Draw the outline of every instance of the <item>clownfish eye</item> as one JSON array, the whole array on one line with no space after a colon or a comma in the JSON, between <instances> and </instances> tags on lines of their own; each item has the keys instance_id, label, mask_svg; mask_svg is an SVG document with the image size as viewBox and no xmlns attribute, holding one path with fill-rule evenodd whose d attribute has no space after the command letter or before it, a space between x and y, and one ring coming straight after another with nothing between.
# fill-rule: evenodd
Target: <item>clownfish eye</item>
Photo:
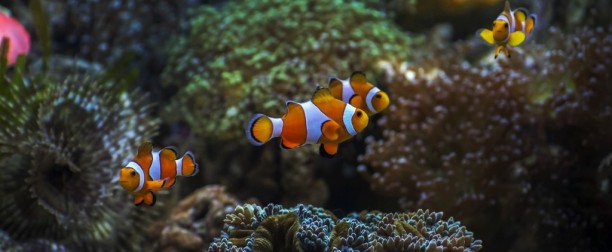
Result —
<instances>
[{"instance_id":1,"label":"clownfish eye","mask_svg":"<svg viewBox=\"0 0 612 252\"><path fill-rule=\"evenodd\" d=\"M136 174L136 172L135 171L131 171L130 174L130 176L134 177Z\"/></svg>"},{"instance_id":2,"label":"clownfish eye","mask_svg":"<svg viewBox=\"0 0 612 252\"><path fill-rule=\"evenodd\" d=\"M382 98L381 94L377 94L376 93L375 98L380 99Z\"/></svg>"},{"instance_id":3,"label":"clownfish eye","mask_svg":"<svg viewBox=\"0 0 612 252\"><path fill-rule=\"evenodd\" d=\"M362 112L360 111L359 110L356 114L358 118L359 117L360 118L362 116Z\"/></svg>"},{"instance_id":4,"label":"clownfish eye","mask_svg":"<svg viewBox=\"0 0 612 252\"><path fill-rule=\"evenodd\" d=\"M508 24L506 22L504 25L505 28L508 28Z\"/></svg>"}]
</instances>

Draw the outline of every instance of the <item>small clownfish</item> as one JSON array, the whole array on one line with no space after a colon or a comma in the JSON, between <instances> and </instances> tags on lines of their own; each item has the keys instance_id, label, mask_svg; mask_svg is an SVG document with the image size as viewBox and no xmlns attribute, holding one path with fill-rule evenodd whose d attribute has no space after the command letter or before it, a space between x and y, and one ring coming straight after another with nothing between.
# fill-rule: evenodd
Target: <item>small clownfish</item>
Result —
<instances>
[{"instance_id":1,"label":"small clownfish","mask_svg":"<svg viewBox=\"0 0 612 252\"><path fill-rule=\"evenodd\" d=\"M364 111L333 97L328 88L318 88L310 101L299 103L292 101L286 101L287 111L281 118L275 118L260 114L255 114L247 124L246 133L249 142L256 146L260 146L276 137L281 137L281 147L285 149L293 149L306 144L320 144L319 152L322 157L334 157L337 153L339 144L349 139L367 127L369 118Z\"/></svg>"},{"instance_id":2,"label":"small clownfish","mask_svg":"<svg viewBox=\"0 0 612 252\"><path fill-rule=\"evenodd\" d=\"M382 91L367 81L365 74L361 72L357 71L352 73L349 79L345 80L341 80L337 78L330 78L329 85L329 89L334 97L352 105L357 108L364 110L370 116L379 112L387 108L389 104L389 98L386 92Z\"/></svg>"},{"instance_id":3,"label":"small clownfish","mask_svg":"<svg viewBox=\"0 0 612 252\"><path fill-rule=\"evenodd\" d=\"M22 54L28 54L30 50L31 43L29 34L23 25L18 21L7 14L0 11L0 46L2 43L3 38L7 38L9 43L8 46L8 53L7 58L9 66L15 64L18 56Z\"/></svg>"},{"instance_id":4,"label":"small clownfish","mask_svg":"<svg viewBox=\"0 0 612 252\"><path fill-rule=\"evenodd\" d=\"M477 30L477 33L485 42L496 45L495 56L494 55L495 60L502 49L507 57L511 57L507 45L513 46L517 46L524 42L526 38L530 36L536 24L536 20L537 18L535 14L528 14L528 10L521 8L511 11L509 1L506 1L504 10L493 22L492 30L484 29Z\"/></svg>"},{"instance_id":5,"label":"small clownfish","mask_svg":"<svg viewBox=\"0 0 612 252\"><path fill-rule=\"evenodd\" d=\"M124 167L120 169L119 176L119 184L126 190L135 195L134 204L139 205L144 203L150 206L154 205L156 201L153 191L171 187L175 184L177 176L194 176L198 171L198 166L195 162L193 154L189 151L184 154L181 158L177 159L177 151L172 147L166 147L158 151L154 151L150 142L145 142L140 145L136 157Z\"/></svg>"}]
</instances>

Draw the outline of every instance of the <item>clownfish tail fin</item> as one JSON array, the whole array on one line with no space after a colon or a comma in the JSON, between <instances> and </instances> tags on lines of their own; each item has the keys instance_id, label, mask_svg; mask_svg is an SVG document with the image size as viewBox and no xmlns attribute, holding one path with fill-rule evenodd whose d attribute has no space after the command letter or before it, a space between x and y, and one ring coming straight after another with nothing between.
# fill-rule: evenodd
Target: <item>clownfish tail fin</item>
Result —
<instances>
[{"instance_id":1,"label":"clownfish tail fin","mask_svg":"<svg viewBox=\"0 0 612 252\"><path fill-rule=\"evenodd\" d=\"M181 170L182 168L181 174L184 176L192 176L198 173L199 169L199 167L195 160L193 153L191 151L187 151L183 156L181 159Z\"/></svg>"},{"instance_id":2,"label":"clownfish tail fin","mask_svg":"<svg viewBox=\"0 0 612 252\"><path fill-rule=\"evenodd\" d=\"M530 36L537 23L537 15L533 13L527 17L527 18L525 22L525 32L527 36Z\"/></svg>"},{"instance_id":3,"label":"clownfish tail fin","mask_svg":"<svg viewBox=\"0 0 612 252\"><path fill-rule=\"evenodd\" d=\"M246 127L246 135L249 142L254 145L258 146L262 145L267 142L271 139L275 137L279 137L282 131L282 120L279 118L272 118L262 114L255 114L249 121Z\"/></svg>"}]
</instances>

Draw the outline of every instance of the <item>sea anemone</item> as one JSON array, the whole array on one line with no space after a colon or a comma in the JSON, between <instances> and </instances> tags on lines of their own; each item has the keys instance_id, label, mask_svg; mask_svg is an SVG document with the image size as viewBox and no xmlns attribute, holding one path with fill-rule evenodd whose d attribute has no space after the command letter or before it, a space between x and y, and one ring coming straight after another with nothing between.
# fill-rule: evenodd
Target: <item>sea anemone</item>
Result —
<instances>
[{"instance_id":1,"label":"sea anemone","mask_svg":"<svg viewBox=\"0 0 612 252\"><path fill-rule=\"evenodd\" d=\"M27 79L22 75L23 69L17 69L10 82L7 76L2 75L0 101L0 167L3 171L0 178L0 228L9 233L15 240L22 241L41 239L60 241L70 249L81 250L132 250L138 247L144 231L137 231L145 227L149 214L144 214L134 207L126 192L120 191L114 197L108 197L113 185L112 180L119 166L129 158L142 140L153 137L158 122L148 117L150 107L145 101L146 96L125 91L126 86L117 81L100 82L94 77L89 77L79 74L57 81L44 75L35 75Z\"/></svg>"}]
</instances>

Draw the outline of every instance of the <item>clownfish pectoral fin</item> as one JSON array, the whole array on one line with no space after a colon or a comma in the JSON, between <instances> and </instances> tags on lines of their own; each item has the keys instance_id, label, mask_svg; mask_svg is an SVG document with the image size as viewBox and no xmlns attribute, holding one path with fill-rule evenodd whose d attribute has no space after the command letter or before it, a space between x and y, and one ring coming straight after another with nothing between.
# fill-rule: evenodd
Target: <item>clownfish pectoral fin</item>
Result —
<instances>
[{"instance_id":1,"label":"clownfish pectoral fin","mask_svg":"<svg viewBox=\"0 0 612 252\"><path fill-rule=\"evenodd\" d=\"M521 31L516 31L512 33L511 34L508 43L512 46L517 46L521 44L521 43L525 41L525 34Z\"/></svg>"},{"instance_id":2,"label":"clownfish pectoral fin","mask_svg":"<svg viewBox=\"0 0 612 252\"><path fill-rule=\"evenodd\" d=\"M176 178L170 178L164 183L163 188L168 188L172 187L175 183L176 182Z\"/></svg>"},{"instance_id":3,"label":"clownfish pectoral fin","mask_svg":"<svg viewBox=\"0 0 612 252\"><path fill-rule=\"evenodd\" d=\"M480 36L486 43L490 44L494 44L493 32L491 30L483 28L484 29L480 29L476 32L477 36Z\"/></svg>"},{"instance_id":4,"label":"clownfish pectoral fin","mask_svg":"<svg viewBox=\"0 0 612 252\"><path fill-rule=\"evenodd\" d=\"M156 201L156 199L155 195L151 192L149 191L148 193L144 195L144 203L148 205L148 206L152 206L155 205Z\"/></svg>"},{"instance_id":5,"label":"clownfish pectoral fin","mask_svg":"<svg viewBox=\"0 0 612 252\"><path fill-rule=\"evenodd\" d=\"M321 144L319 148L319 154L324 157L330 158L335 157L338 151L338 144L334 144L326 143L325 144Z\"/></svg>"},{"instance_id":6,"label":"clownfish pectoral fin","mask_svg":"<svg viewBox=\"0 0 612 252\"><path fill-rule=\"evenodd\" d=\"M364 73L360 71L356 71L351 74L350 79L351 86L360 85L364 85L368 83L365 73Z\"/></svg>"},{"instance_id":7,"label":"clownfish pectoral fin","mask_svg":"<svg viewBox=\"0 0 612 252\"><path fill-rule=\"evenodd\" d=\"M154 190L158 190L162 189L167 181L167 179L163 179L165 180L161 180L145 181L145 182L148 189L154 191Z\"/></svg>"},{"instance_id":8,"label":"clownfish pectoral fin","mask_svg":"<svg viewBox=\"0 0 612 252\"><path fill-rule=\"evenodd\" d=\"M191 151L187 151L183 156L181 159L182 164L181 165L181 170L182 168L181 174L184 176L192 176L198 173L199 169L198 165L195 161L194 155ZM171 181L167 182L168 183Z\"/></svg>"},{"instance_id":9,"label":"clownfish pectoral fin","mask_svg":"<svg viewBox=\"0 0 612 252\"><path fill-rule=\"evenodd\" d=\"M141 157L149 155L151 155L151 153L153 149L152 143L148 141L145 141L139 146L137 156Z\"/></svg>"},{"instance_id":10,"label":"clownfish pectoral fin","mask_svg":"<svg viewBox=\"0 0 612 252\"><path fill-rule=\"evenodd\" d=\"M332 120L326 120L321 126L321 130L323 137L330 141L334 141L338 139L339 136L338 131L341 127L338 123Z\"/></svg>"},{"instance_id":11,"label":"clownfish pectoral fin","mask_svg":"<svg viewBox=\"0 0 612 252\"><path fill-rule=\"evenodd\" d=\"M140 195L136 195L138 196L135 196L134 200L134 204L137 206L142 205L140 204L144 203L144 197Z\"/></svg>"}]
</instances>

